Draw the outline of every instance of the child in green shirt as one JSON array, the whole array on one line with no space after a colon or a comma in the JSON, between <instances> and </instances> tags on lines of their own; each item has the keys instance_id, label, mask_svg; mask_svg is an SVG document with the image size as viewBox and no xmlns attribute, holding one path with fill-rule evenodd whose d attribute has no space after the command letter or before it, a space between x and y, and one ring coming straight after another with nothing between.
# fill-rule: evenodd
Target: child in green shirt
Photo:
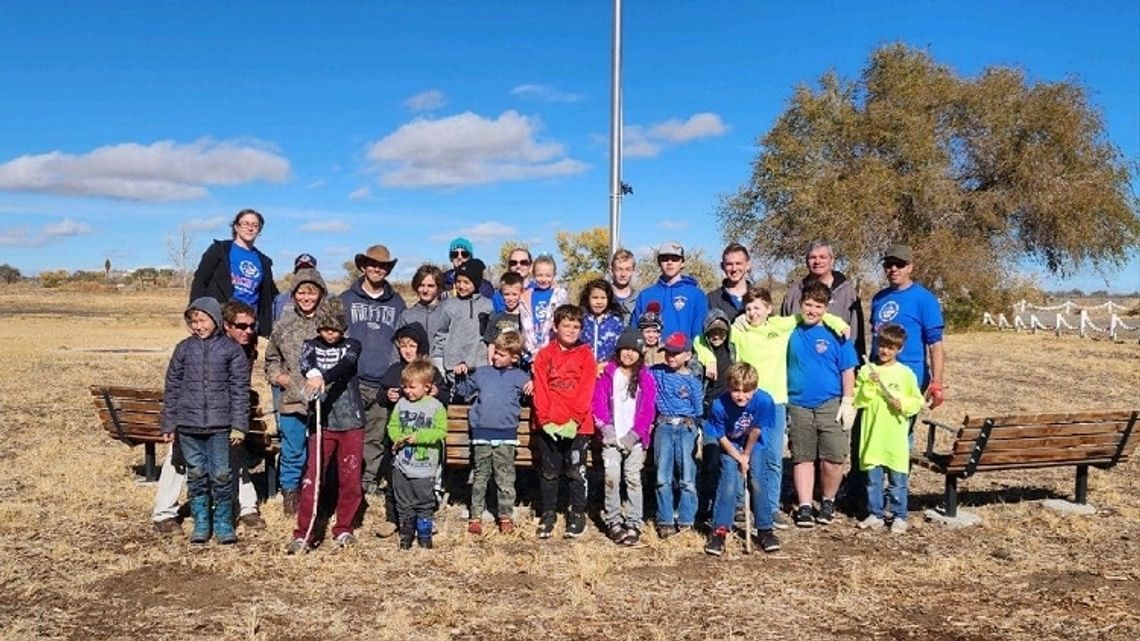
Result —
<instances>
[{"instance_id":1,"label":"child in green shirt","mask_svg":"<svg viewBox=\"0 0 1140 641\"><path fill-rule=\"evenodd\" d=\"M441 402L429 395L435 373L434 367L425 359L417 358L406 365L402 373L404 396L397 401L391 413L387 428L394 456L392 478L399 530L399 544L401 549L410 549L415 538L421 547L430 549L432 545L433 514L436 506L435 483L442 462L443 446L447 431L447 412Z\"/></svg>"}]
</instances>

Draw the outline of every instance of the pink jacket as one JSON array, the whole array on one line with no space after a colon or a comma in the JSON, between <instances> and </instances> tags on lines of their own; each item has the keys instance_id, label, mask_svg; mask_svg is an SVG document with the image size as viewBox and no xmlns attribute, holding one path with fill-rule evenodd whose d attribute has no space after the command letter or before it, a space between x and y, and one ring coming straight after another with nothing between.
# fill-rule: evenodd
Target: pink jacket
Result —
<instances>
[{"instance_id":1,"label":"pink jacket","mask_svg":"<svg viewBox=\"0 0 1140 641\"><path fill-rule=\"evenodd\" d=\"M650 436L655 417L656 384L648 368L643 366L640 371L633 430L640 440L643 448L648 448L650 444ZM595 384L592 402L592 409L596 426L613 425L613 395L614 373L618 367L617 363L609 362Z\"/></svg>"}]
</instances>

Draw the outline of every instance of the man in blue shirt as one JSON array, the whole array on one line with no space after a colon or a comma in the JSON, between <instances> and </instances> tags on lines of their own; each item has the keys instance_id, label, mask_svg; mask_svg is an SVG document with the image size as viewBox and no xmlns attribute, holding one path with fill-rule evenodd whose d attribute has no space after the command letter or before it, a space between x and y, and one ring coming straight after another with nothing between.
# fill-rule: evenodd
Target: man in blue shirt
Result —
<instances>
[{"instance_id":1,"label":"man in blue shirt","mask_svg":"<svg viewBox=\"0 0 1140 641\"><path fill-rule=\"evenodd\" d=\"M875 360L878 350L878 332L884 326L892 323L901 326L912 339L907 341L896 359L913 370L932 408L938 407L944 401L942 379L944 361L943 336L944 323L940 303L929 290L912 280L913 254L910 247L903 245L893 245L885 252L882 263L889 285L874 296L871 305L872 339L870 357Z\"/></svg>"}]
</instances>

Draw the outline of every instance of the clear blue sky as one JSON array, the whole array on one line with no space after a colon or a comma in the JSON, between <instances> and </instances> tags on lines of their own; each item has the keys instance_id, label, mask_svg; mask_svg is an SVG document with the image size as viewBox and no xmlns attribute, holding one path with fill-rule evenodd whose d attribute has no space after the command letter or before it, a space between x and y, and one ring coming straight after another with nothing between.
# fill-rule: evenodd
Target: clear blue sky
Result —
<instances>
[{"instance_id":1,"label":"clear blue sky","mask_svg":"<svg viewBox=\"0 0 1140 641\"><path fill-rule=\"evenodd\" d=\"M329 268L374 243L386 243L400 259L399 277L425 259L444 260L448 237L465 233L487 258L509 237L552 251L554 231L607 224L610 1L469 2L437 1L427 3L175 3L5 2L0 17L0 259L30 273L52 268L99 269L107 256L117 268L169 264L163 240L185 225L194 232L194 260L211 238L228 236L227 221L242 207L256 207L269 219L258 245L286 272L297 252L310 251ZM1110 138L1131 161L1140 161L1140 3L1002 2L769 3L729 1L625 0L625 178L636 190L624 203L623 245L643 249L672 237L716 253L722 242L713 214L718 195L732 192L748 177L756 138L768 130L795 87L832 68L846 76L856 75L875 46L898 40L922 48L967 76L991 65L1017 65L1037 80L1079 79L1102 110ZM1140 290L1140 260L1108 278L1113 290ZM1086 273L1049 286L1104 287L1104 277Z\"/></svg>"}]
</instances>

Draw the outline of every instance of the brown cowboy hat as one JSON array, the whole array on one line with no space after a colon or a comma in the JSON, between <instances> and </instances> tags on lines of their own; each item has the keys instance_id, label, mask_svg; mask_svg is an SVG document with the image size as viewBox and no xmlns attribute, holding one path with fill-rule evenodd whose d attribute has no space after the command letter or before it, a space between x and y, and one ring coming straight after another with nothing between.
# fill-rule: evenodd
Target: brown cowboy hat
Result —
<instances>
[{"instance_id":1,"label":"brown cowboy hat","mask_svg":"<svg viewBox=\"0 0 1140 641\"><path fill-rule=\"evenodd\" d=\"M378 243L368 248L365 253L355 255L354 264L358 269L363 270L365 262L372 262L382 264L389 272L395 265L398 260L392 257L387 247Z\"/></svg>"}]
</instances>

